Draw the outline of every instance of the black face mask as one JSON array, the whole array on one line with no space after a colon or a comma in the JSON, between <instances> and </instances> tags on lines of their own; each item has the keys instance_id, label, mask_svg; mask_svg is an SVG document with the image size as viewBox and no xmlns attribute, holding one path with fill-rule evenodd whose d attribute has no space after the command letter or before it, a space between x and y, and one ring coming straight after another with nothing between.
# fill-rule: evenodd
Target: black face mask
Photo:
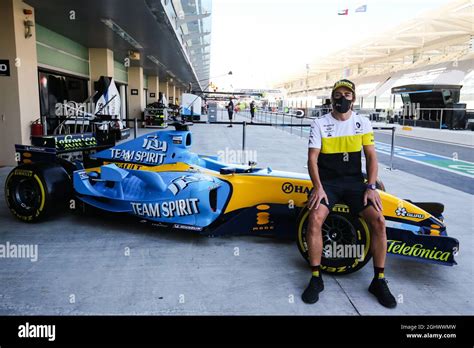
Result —
<instances>
[{"instance_id":1,"label":"black face mask","mask_svg":"<svg viewBox=\"0 0 474 348\"><path fill-rule=\"evenodd\" d=\"M344 113L348 112L351 106L352 101L347 99L343 96L339 97L341 98L334 99L333 104L335 110L340 113Z\"/></svg>"}]
</instances>

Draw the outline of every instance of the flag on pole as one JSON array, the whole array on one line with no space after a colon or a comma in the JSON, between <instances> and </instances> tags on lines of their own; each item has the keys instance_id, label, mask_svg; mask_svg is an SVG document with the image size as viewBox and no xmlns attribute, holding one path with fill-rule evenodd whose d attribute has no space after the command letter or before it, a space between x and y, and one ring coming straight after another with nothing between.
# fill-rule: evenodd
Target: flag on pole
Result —
<instances>
[{"instance_id":1,"label":"flag on pole","mask_svg":"<svg viewBox=\"0 0 474 348\"><path fill-rule=\"evenodd\" d=\"M355 12L366 12L367 10L367 5L362 5L355 9Z\"/></svg>"},{"instance_id":2,"label":"flag on pole","mask_svg":"<svg viewBox=\"0 0 474 348\"><path fill-rule=\"evenodd\" d=\"M338 15L348 15L348 9L343 9L345 10L340 10L338 11Z\"/></svg>"}]
</instances>

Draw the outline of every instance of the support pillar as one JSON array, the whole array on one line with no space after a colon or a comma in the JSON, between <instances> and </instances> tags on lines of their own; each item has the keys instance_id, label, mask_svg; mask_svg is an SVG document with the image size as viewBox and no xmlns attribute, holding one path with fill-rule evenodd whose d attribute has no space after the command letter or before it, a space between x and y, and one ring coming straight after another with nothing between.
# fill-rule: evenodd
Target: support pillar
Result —
<instances>
[{"instance_id":1,"label":"support pillar","mask_svg":"<svg viewBox=\"0 0 474 348\"><path fill-rule=\"evenodd\" d=\"M167 101L168 101L169 95L169 88L167 80L159 83L159 92L163 93L165 96Z\"/></svg>"},{"instance_id":2,"label":"support pillar","mask_svg":"<svg viewBox=\"0 0 474 348\"><path fill-rule=\"evenodd\" d=\"M176 92L176 85L175 87L174 83L170 83L169 85L170 93L170 97L173 99L171 99L173 104L175 104Z\"/></svg>"},{"instance_id":3,"label":"support pillar","mask_svg":"<svg viewBox=\"0 0 474 348\"><path fill-rule=\"evenodd\" d=\"M157 76L151 75L153 76L148 76L148 103L158 102L159 90L159 77ZM155 97L150 96L154 93Z\"/></svg>"},{"instance_id":4,"label":"support pillar","mask_svg":"<svg viewBox=\"0 0 474 348\"><path fill-rule=\"evenodd\" d=\"M175 98L179 99L178 100L178 104L180 104L181 100L181 95L182 91L181 88L177 88L176 90L176 94Z\"/></svg>"},{"instance_id":5,"label":"support pillar","mask_svg":"<svg viewBox=\"0 0 474 348\"><path fill-rule=\"evenodd\" d=\"M25 31L24 20L35 22L34 9L20 0L1 0L0 5L0 12L2 16L0 23L0 59L8 61L9 76L0 76L0 165L16 165L14 144L30 144L30 129L32 121L40 118L36 37L35 26L31 27L31 36L25 38ZM1 72L7 74L7 65L2 63ZM30 10L34 12L30 15L25 15L23 10Z\"/></svg>"},{"instance_id":6,"label":"support pillar","mask_svg":"<svg viewBox=\"0 0 474 348\"><path fill-rule=\"evenodd\" d=\"M143 67L128 67L128 91L129 109L128 118L132 119L133 118L141 119L141 115L145 107L144 102L144 90ZM133 90L134 94L131 94Z\"/></svg>"},{"instance_id":7,"label":"support pillar","mask_svg":"<svg viewBox=\"0 0 474 348\"><path fill-rule=\"evenodd\" d=\"M94 87L93 83L99 80L100 76L114 77L114 56L113 52L109 49L105 48L89 48L89 66L91 86L91 91L94 91Z\"/></svg>"}]
</instances>

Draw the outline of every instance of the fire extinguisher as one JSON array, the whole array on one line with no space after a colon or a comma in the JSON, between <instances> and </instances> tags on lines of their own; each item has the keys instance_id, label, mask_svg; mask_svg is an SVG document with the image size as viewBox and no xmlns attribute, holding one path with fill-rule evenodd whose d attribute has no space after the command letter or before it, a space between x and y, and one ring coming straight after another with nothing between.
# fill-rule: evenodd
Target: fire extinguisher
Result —
<instances>
[{"instance_id":1,"label":"fire extinguisher","mask_svg":"<svg viewBox=\"0 0 474 348\"><path fill-rule=\"evenodd\" d=\"M32 122L31 127L31 136L42 136L43 134L43 125L41 124L40 119L35 120L37 121Z\"/></svg>"}]
</instances>

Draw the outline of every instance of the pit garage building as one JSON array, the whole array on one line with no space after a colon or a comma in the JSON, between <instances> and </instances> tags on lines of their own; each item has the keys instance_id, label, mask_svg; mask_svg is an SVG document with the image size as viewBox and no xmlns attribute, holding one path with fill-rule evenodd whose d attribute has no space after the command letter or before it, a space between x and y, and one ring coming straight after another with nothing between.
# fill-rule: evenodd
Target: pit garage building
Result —
<instances>
[{"instance_id":1,"label":"pit garage building","mask_svg":"<svg viewBox=\"0 0 474 348\"><path fill-rule=\"evenodd\" d=\"M161 91L174 104L187 89L203 90L209 81L212 0L144 0L140 1L118 0L85 0L81 1L65 0L0 0L0 9L0 96L0 166L15 164L13 144L29 144L31 123L45 115L54 115L56 104L66 101L83 102L94 92L94 83L101 76L113 77L120 94L123 116L130 119L140 118L145 106L156 101Z\"/></svg>"}]
</instances>

